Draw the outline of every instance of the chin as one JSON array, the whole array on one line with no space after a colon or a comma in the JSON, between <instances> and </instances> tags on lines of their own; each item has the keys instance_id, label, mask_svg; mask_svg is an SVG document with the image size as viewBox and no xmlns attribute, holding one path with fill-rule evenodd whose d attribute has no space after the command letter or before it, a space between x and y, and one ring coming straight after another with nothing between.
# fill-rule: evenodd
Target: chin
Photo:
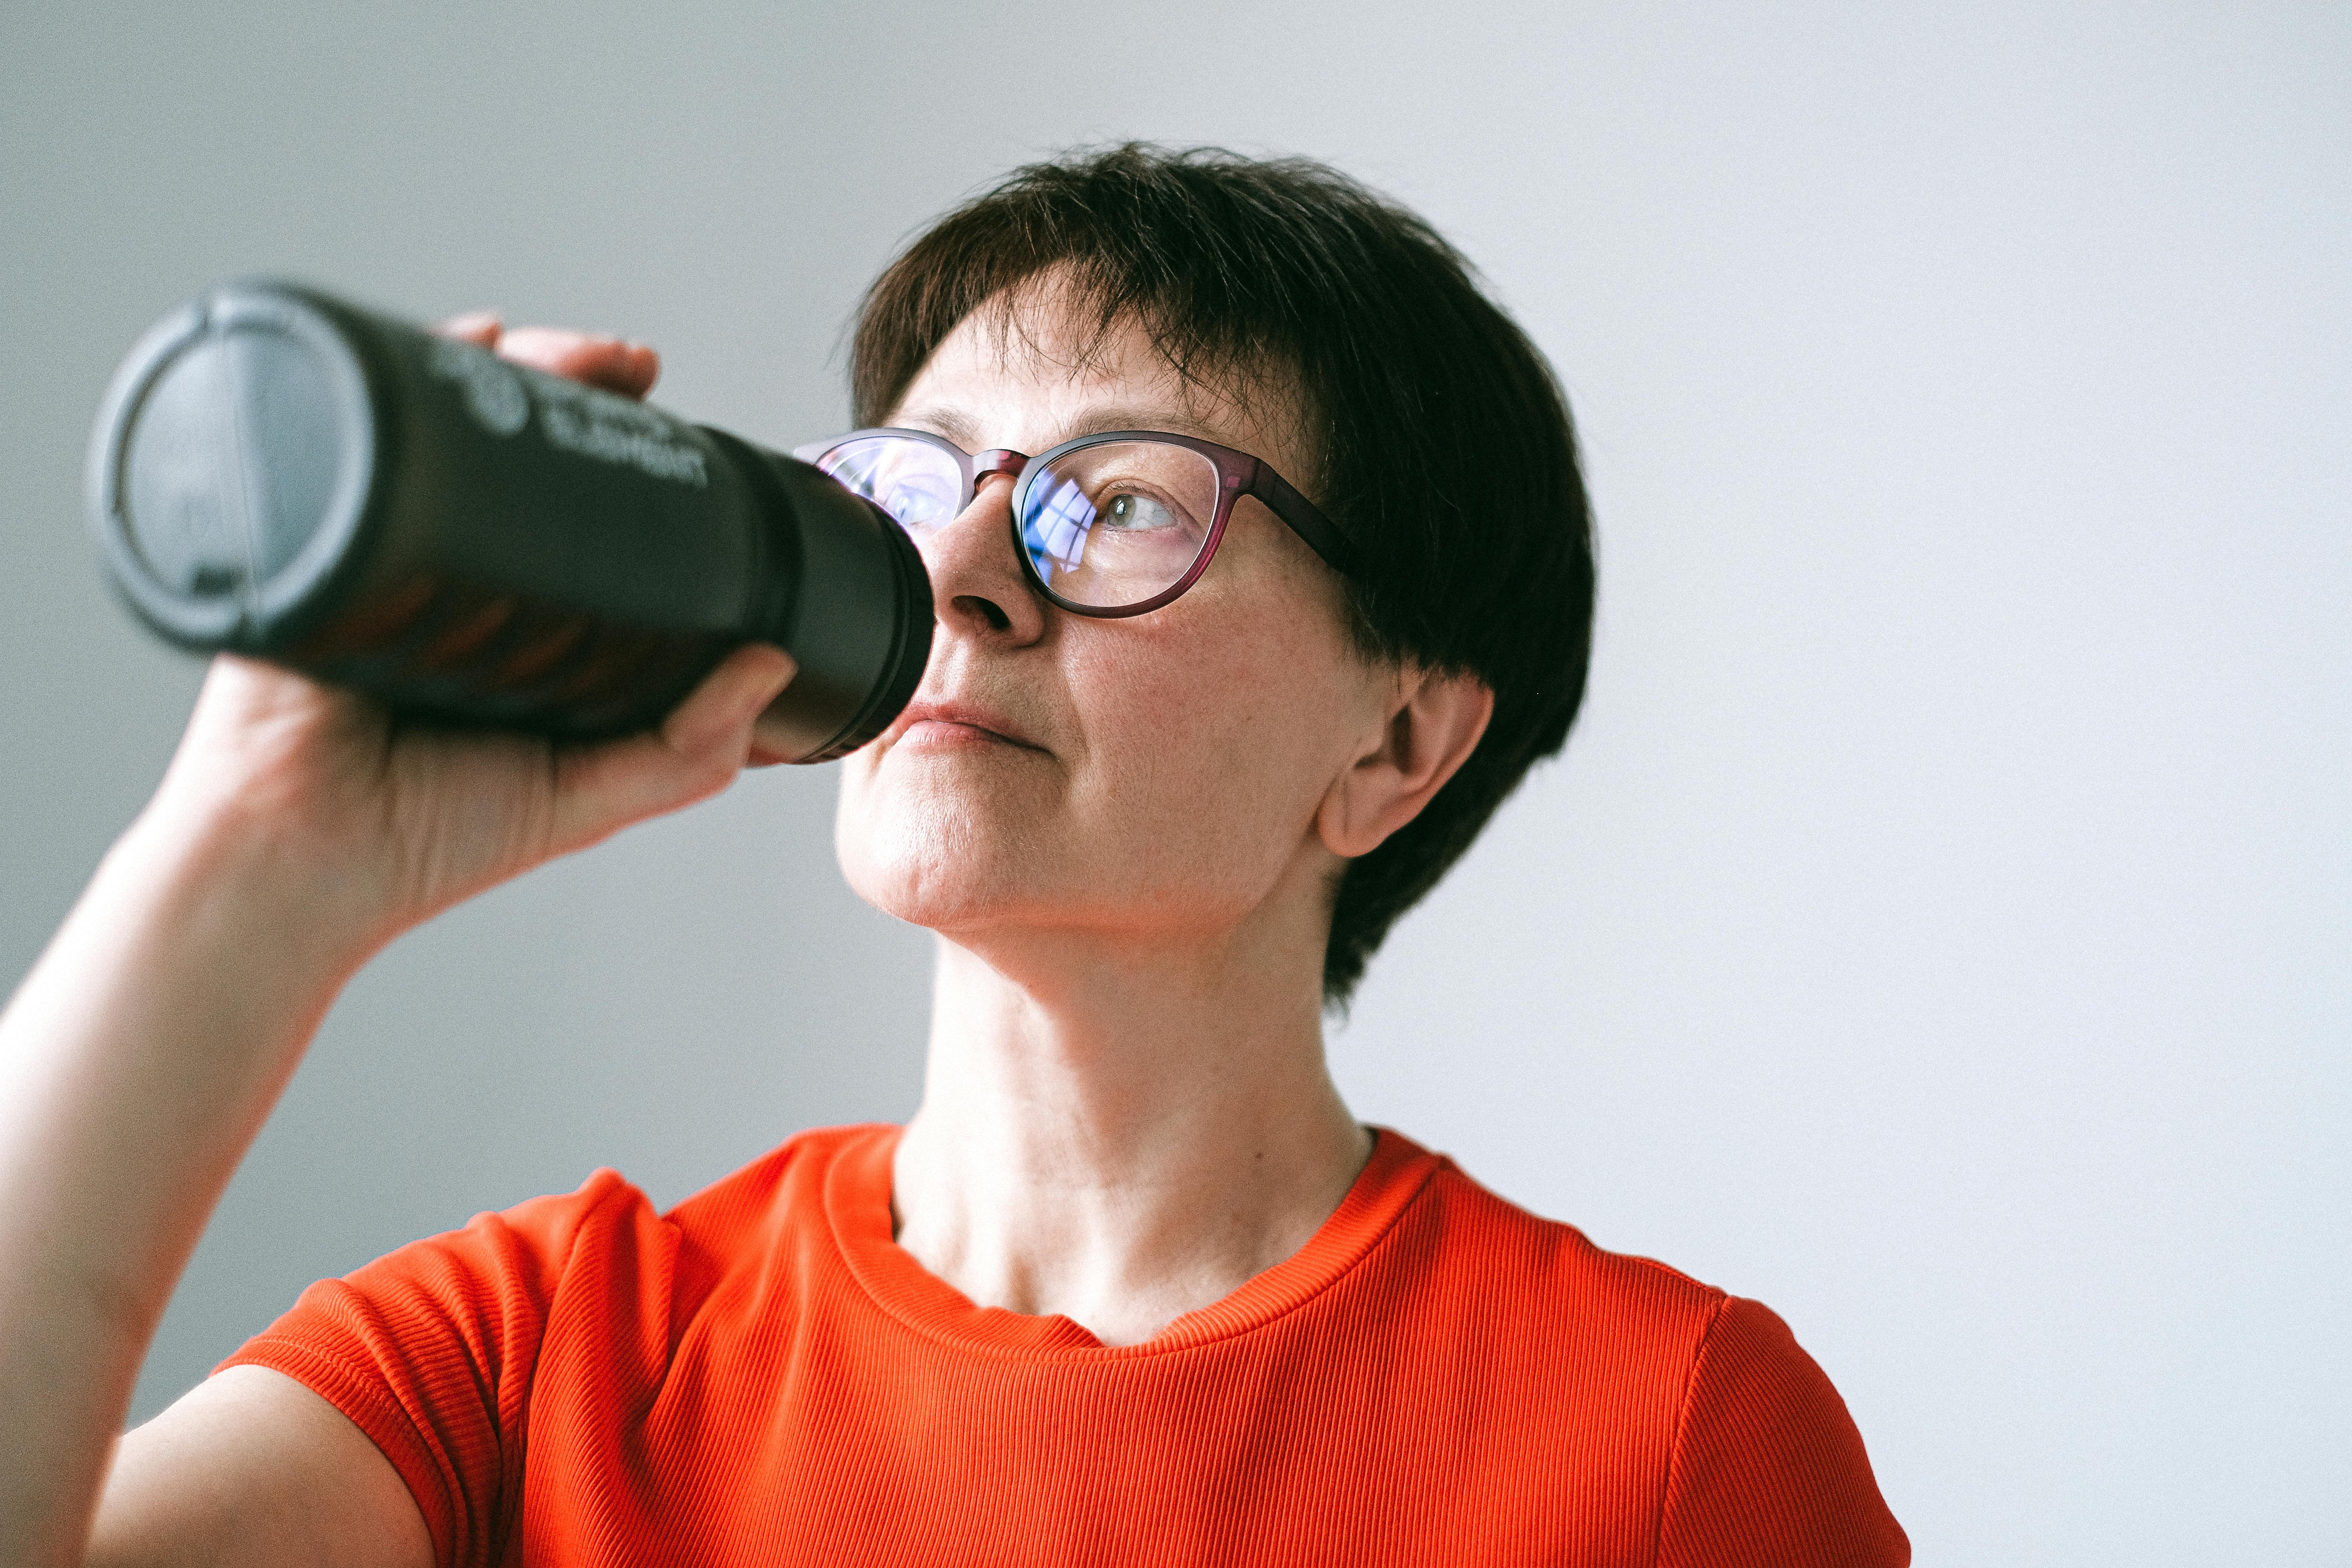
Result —
<instances>
[{"instance_id":1,"label":"chin","mask_svg":"<svg viewBox=\"0 0 2352 1568\"><path fill-rule=\"evenodd\" d=\"M835 825L836 856L845 878L860 897L885 914L944 933L986 926L1042 903L1040 882L1052 879L1041 857L1051 849L1031 827L1033 814L996 808L985 793L950 787L950 781L916 770L883 769L860 755L845 764Z\"/></svg>"}]
</instances>

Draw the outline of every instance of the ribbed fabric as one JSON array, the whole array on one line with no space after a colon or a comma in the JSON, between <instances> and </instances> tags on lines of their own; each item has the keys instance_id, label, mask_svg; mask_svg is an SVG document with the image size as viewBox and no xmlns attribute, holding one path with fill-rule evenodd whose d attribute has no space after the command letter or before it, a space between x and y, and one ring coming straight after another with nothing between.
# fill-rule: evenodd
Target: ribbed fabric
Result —
<instances>
[{"instance_id":1,"label":"ribbed fabric","mask_svg":"<svg viewBox=\"0 0 2352 1568\"><path fill-rule=\"evenodd\" d=\"M1446 1161L1387 1131L1344 1202L1298 1254L1142 1345L1107 1348L1074 1321L980 1308L925 1270L891 1239L888 1205L895 1127L812 1131L662 1215L614 1173L402 1249L341 1280L321 1282L227 1363L268 1365L314 1388L372 1436L415 1494L442 1564L709 1564L1432 1563L1622 1565L1903 1565L1910 1555L1841 1400L1776 1316L1651 1261L1610 1254L1485 1192Z\"/></svg>"}]
</instances>

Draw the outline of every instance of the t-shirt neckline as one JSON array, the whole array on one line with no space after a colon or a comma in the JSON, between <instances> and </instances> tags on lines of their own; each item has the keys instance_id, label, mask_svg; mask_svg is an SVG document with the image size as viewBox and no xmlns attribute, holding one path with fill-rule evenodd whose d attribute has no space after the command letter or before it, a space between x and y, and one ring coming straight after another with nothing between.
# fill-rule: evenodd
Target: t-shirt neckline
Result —
<instances>
[{"instance_id":1,"label":"t-shirt neckline","mask_svg":"<svg viewBox=\"0 0 2352 1568\"><path fill-rule=\"evenodd\" d=\"M865 1128L838 1148L824 1177L824 1202L833 1238L851 1275L880 1309L919 1333L976 1352L1023 1359L1132 1358L1173 1352L1250 1331L1294 1310L1340 1279L1367 1254L1426 1184L1443 1161L1390 1129L1374 1127L1375 1145L1364 1167L1333 1212L1297 1251L1214 1303L1178 1318L1151 1340L1128 1346L1105 1346L1083 1325L1063 1315L1029 1315L977 1304L923 1267L892 1237L890 1195L898 1126Z\"/></svg>"}]
</instances>

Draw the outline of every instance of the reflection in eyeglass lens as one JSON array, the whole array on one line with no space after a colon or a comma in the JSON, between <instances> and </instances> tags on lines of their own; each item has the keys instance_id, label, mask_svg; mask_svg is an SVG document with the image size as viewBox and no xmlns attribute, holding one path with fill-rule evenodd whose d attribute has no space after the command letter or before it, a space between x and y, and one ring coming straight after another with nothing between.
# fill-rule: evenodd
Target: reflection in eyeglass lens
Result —
<instances>
[{"instance_id":1,"label":"reflection in eyeglass lens","mask_svg":"<svg viewBox=\"0 0 2352 1568\"><path fill-rule=\"evenodd\" d=\"M926 532L952 520L961 499L961 475L950 455L920 441L881 437L848 442L821 456L817 467L854 491L877 503L910 532Z\"/></svg>"},{"instance_id":2,"label":"reflection in eyeglass lens","mask_svg":"<svg viewBox=\"0 0 2352 1568\"><path fill-rule=\"evenodd\" d=\"M1023 542L1041 578L1057 594L1076 603L1109 606L1140 603L1176 584L1198 557L1217 504L1218 480L1214 464L1196 451L1160 442L1114 442L1068 453L1034 476L1021 510Z\"/></svg>"}]
</instances>

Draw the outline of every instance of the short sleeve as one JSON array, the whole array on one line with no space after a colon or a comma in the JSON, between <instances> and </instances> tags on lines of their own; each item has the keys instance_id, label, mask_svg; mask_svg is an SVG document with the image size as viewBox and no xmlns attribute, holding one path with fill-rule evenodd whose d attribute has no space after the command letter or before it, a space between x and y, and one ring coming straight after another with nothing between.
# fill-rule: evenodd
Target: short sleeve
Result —
<instances>
[{"instance_id":1,"label":"short sleeve","mask_svg":"<svg viewBox=\"0 0 2352 1568\"><path fill-rule=\"evenodd\" d=\"M519 1505L527 1402L551 1306L583 1231L647 1205L616 1173L601 1169L577 1192L478 1215L465 1228L410 1244L344 1277L313 1284L287 1313L221 1364L264 1366L293 1378L326 1399L365 1432L398 1469L424 1515L441 1565L497 1563Z\"/></svg>"},{"instance_id":2,"label":"short sleeve","mask_svg":"<svg viewBox=\"0 0 2352 1568\"><path fill-rule=\"evenodd\" d=\"M1757 1301L1729 1297L1717 1312L1699 1351L1673 1454L1657 1561L1661 1568L1898 1568L1910 1562L1910 1543L1879 1494L1861 1436L1833 1386L1778 1316Z\"/></svg>"}]
</instances>

